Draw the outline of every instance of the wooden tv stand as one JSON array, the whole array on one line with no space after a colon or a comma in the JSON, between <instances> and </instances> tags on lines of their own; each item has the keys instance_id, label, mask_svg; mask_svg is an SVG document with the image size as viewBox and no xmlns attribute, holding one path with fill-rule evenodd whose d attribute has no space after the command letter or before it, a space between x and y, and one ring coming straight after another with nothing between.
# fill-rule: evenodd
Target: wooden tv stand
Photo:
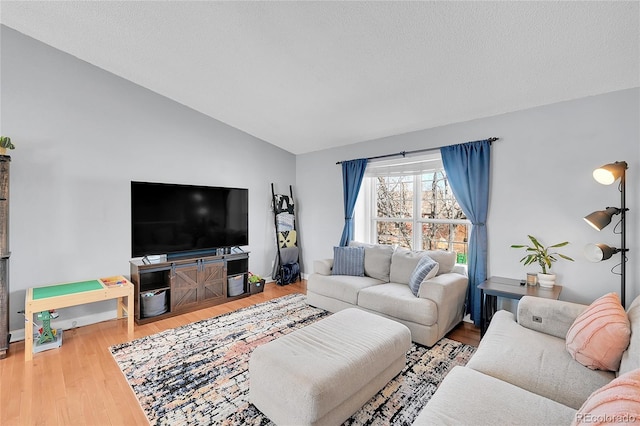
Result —
<instances>
[{"instance_id":1,"label":"wooden tv stand","mask_svg":"<svg viewBox=\"0 0 640 426\"><path fill-rule=\"evenodd\" d=\"M249 252L242 253L180 258L154 263L144 263L141 257L130 261L130 271L131 281L134 286L134 318L139 325L188 312L224 303L249 296L250 292L248 281L248 264ZM154 312L150 315L144 303L149 303L155 296L163 298L166 302L165 311L161 313ZM228 280L242 280L242 294L231 297L228 293Z\"/></svg>"}]
</instances>

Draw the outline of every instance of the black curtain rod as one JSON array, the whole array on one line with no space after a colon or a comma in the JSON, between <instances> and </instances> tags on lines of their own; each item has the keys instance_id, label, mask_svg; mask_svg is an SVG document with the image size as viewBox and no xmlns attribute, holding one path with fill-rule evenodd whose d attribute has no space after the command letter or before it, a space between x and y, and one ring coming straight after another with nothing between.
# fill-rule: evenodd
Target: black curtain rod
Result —
<instances>
[{"instance_id":1,"label":"black curtain rod","mask_svg":"<svg viewBox=\"0 0 640 426\"><path fill-rule=\"evenodd\" d=\"M368 157L365 159L370 160L392 157L396 156L400 156L404 157L409 154L413 154L438 150L444 147L444 146L437 147L424 149L409 151L402 151L397 153ZM491 143L500 139L497 136L486 139ZM340 161L336 162L336 166L337 165L341 164L346 161Z\"/></svg>"}]
</instances>

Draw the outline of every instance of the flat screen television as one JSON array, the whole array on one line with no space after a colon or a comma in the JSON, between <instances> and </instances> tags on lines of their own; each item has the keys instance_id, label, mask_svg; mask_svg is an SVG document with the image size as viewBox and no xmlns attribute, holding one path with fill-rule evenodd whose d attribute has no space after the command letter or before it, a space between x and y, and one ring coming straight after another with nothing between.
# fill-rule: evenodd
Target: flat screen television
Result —
<instances>
[{"instance_id":1,"label":"flat screen television","mask_svg":"<svg viewBox=\"0 0 640 426\"><path fill-rule=\"evenodd\" d=\"M204 254L213 252L217 249L244 245L248 245L248 189L141 182L131 181L132 257L141 257L151 255L185 256L193 253Z\"/></svg>"}]
</instances>

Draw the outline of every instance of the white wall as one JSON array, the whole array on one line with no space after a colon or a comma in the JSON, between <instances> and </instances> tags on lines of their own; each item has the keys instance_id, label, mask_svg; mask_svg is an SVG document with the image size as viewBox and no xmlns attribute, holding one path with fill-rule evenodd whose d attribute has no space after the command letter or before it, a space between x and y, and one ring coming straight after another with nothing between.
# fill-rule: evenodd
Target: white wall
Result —
<instances>
[{"instance_id":1,"label":"white wall","mask_svg":"<svg viewBox=\"0 0 640 426\"><path fill-rule=\"evenodd\" d=\"M22 334L23 318L16 312L24 308L25 290L30 287L129 273L130 247L130 180L249 188L249 234L250 267L253 272L268 276L275 253L275 240L270 202L270 182L285 190L295 180L295 156L274 146L16 32L2 25L1 32L1 133L11 137L17 148L12 152L10 194L10 327L14 336ZM58 324L69 325L74 321L79 325L115 316L115 302L105 302L62 310Z\"/></svg>"},{"instance_id":2,"label":"white wall","mask_svg":"<svg viewBox=\"0 0 640 426\"><path fill-rule=\"evenodd\" d=\"M339 243L343 225L341 169L337 161L454 144L496 136L501 139L492 145L492 167L490 209L487 223L489 239L489 275L524 278L529 269L518 262L524 253L510 248L510 244L525 243L531 233L547 245L567 240L571 243L563 253L575 258L575 262L559 261L553 267L564 288L560 299L586 303L607 292L620 290L620 278L609 271L621 257L595 264L588 262L582 254L583 246L590 242L600 242L619 247L620 237L613 234L613 223L599 233L588 226L582 218L593 211L620 205L620 196L616 186L601 186L591 176L593 169L607 163L622 160L629 162L627 177L627 244L630 249L627 267L627 298L629 302L640 293L640 207L638 197L640 190L640 89L636 88L602 95L370 141L343 147L297 156L296 168L303 241L304 273L312 273L313 260L332 256L332 247Z\"/></svg>"},{"instance_id":3,"label":"white wall","mask_svg":"<svg viewBox=\"0 0 640 426\"><path fill-rule=\"evenodd\" d=\"M129 272L130 251L130 180L139 180L240 187L250 189L250 268L257 273L269 276L275 249L270 201L270 181L283 191L293 183L298 208L303 272L310 273L315 259L331 256L333 246L339 243L343 222L341 171L336 161L453 144L495 136L501 139L493 145L491 202L488 222L489 240L489 274L523 278L526 270L518 261L522 254L508 246L523 241L530 232L546 243L570 240L566 253L577 260L554 265L564 288L561 299L587 302L604 293L619 289L619 278L609 272L616 262L589 264L580 253L587 242L604 242L616 246L619 240L610 226L598 234L582 222L583 215L620 202L616 188L599 186L590 176L594 167L617 160L628 161L628 234L629 254L627 299L640 294L639 207L640 169L640 92L638 88L375 140L295 157L287 152L2 26L1 31L1 134L11 136L18 148L11 152L10 297L10 327L15 333L24 325L17 311L23 308L26 288ZM108 302L63 310L61 320L80 324L114 316L114 305Z\"/></svg>"}]
</instances>

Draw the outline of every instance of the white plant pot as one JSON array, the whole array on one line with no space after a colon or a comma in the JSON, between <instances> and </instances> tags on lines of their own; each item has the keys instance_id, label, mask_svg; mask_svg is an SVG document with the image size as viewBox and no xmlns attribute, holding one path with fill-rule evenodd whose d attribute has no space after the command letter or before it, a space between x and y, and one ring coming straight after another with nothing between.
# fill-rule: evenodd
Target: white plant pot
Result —
<instances>
[{"instance_id":1,"label":"white plant pot","mask_svg":"<svg viewBox=\"0 0 640 426\"><path fill-rule=\"evenodd\" d=\"M542 287L547 288L551 288L555 285L556 275L557 274L550 274L538 273L538 284Z\"/></svg>"}]
</instances>

